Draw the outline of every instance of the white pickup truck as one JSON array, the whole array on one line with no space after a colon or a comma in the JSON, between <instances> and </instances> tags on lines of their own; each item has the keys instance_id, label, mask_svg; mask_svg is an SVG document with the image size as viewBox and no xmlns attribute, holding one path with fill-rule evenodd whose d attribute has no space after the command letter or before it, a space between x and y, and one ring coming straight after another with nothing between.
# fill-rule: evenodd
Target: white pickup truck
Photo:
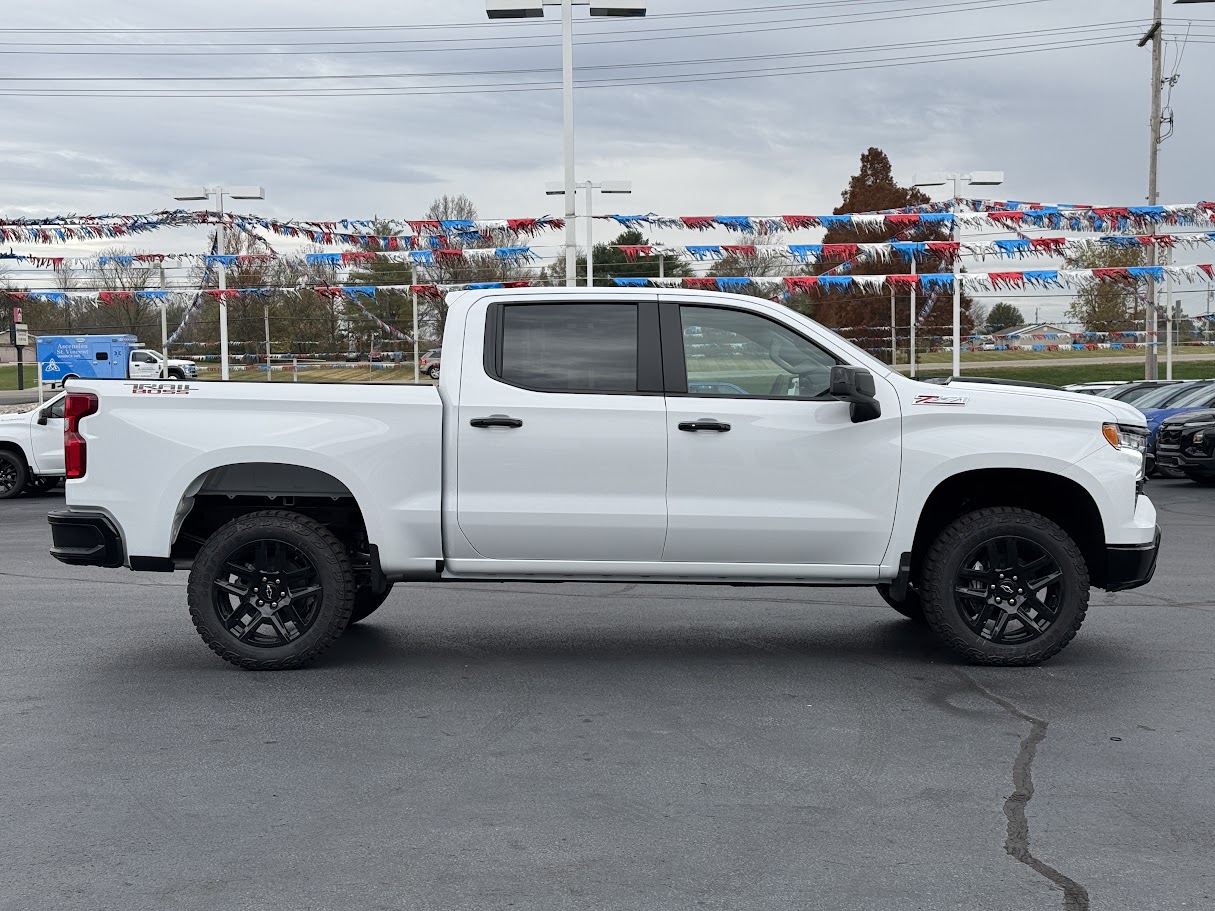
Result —
<instances>
[{"instance_id":1,"label":"white pickup truck","mask_svg":"<svg viewBox=\"0 0 1215 911\"><path fill-rule=\"evenodd\" d=\"M1142 492L1146 428L1141 413L1119 402L1026 385L928 384L903 377L815 322L775 303L716 293L622 289L522 289L461 292L450 296L441 382L436 386L72 381L66 403L67 508L50 514L55 556L63 562L158 572L189 568L188 609L203 640L220 656L244 668L279 669L306 663L381 604L394 583L502 580L873 587L898 611L927 622L943 642L973 662L1026 666L1064 649L1084 620L1091 586L1117 591L1150 581L1160 541L1154 506Z\"/></svg>"},{"instance_id":2,"label":"white pickup truck","mask_svg":"<svg viewBox=\"0 0 1215 911\"><path fill-rule=\"evenodd\" d=\"M26 493L39 494L54 489L65 475L64 452L64 395L60 394L38 406L14 414L0 414L0 500L7 499Z\"/></svg>"}]
</instances>

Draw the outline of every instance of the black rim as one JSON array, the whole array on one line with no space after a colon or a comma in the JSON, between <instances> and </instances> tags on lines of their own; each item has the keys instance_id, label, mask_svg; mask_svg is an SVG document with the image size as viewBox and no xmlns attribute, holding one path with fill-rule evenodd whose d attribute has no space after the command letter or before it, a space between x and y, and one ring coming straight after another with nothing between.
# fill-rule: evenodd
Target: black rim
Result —
<instances>
[{"instance_id":1,"label":"black rim","mask_svg":"<svg viewBox=\"0 0 1215 911\"><path fill-rule=\"evenodd\" d=\"M1040 545L1025 538L1009 536L994 538L975 548L965 559L958 570L954 590L954 602L963 620L973 633L996 644L1009 645L1023 644L1042 636L1057 621L1064 597L1064 577L1058 561Z\"/></svg>"},{"instance_id":2,"label":"black rim","mask_svg":"<svg viewBox=\"0 0 1215 911\"><path fill-rule=\"evenodd\" d=\"M18 479L18 472L17 467L9 458L0 459L0 493L8 493L15 489Z\"/></svg>"},{"instance_id":3,"label":"black rim","mask_svg":"<svg viewBox=\"0 0 1215 911\"><path fill-rule=\"evenodd\" d=\"M276 648L298 640L315 624L322 604L322 588L317 567L311 559L296 547L280 540L262 539L241 546L229 555L213 584L214 605L218 618L229 633L240 642L259 648Z\"/></svg>"}]
</instances>

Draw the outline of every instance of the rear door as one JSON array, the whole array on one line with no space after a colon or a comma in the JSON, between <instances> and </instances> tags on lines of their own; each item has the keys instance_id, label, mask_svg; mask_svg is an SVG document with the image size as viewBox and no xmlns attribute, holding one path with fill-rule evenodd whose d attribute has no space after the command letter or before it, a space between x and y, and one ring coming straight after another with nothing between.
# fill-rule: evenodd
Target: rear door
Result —
<instances>
[{"instance_id":1,"label":"rear door","mask_svg":"<svg viewBox=\"0 0 1215 911\"><path fill-rule=\"evenodd\" d=\"M666 533L666 417L659 357L657 300L635 299L613 298L586 302L491 302L484 320L471 316L465 334L458 406L456 512L459 531L479 556L493 560L591 562L660 562Z\"/></svg>"},{"instance_id":2,"label":"rear door","mask_svg":"<svg viewBox=\"0 0 1215 911\"><path fill-rule=\"evenodd\" d=\"M777 318L732 307L662 303L662 332L668 391L668 533L663 560L682 563L876 566L882 562L892 532L899 482L901 454L901 423L897 394L884 380L876 377L883 416L863 423L852 424L849 405L827 397L831 368L841 361L835 356Z\"/></svg>"}]
</instances>

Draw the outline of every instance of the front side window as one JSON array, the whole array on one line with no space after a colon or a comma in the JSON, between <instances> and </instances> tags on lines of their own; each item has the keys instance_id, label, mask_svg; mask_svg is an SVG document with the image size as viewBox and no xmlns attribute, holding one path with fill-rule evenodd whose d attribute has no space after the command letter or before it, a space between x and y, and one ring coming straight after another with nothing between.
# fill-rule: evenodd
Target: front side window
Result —
<instances>
[{"instance_id":1,"label":"front side window","mask_svg":"<svg viewBox=\"0 0 1215 911\"><path fill-rule=\"evenodd\" d=\"M502 307L502 337L500 378L507 383L538 391L574 393L637 393L638 307L634 304L512 304Z\"/></svg>"},{"instance_id":2,"label":"front side window","mask_svg":"<svg viewBox=\"0 0 1215 911\"><path fill-rule=\"evenodd\" d=\"M833 356L796 333L772 320L745 311L684 305L680 310L689 395L701 396L735 396L821 398L829 392L831 369L839 363Z\"/></svg>"}]
</instances>

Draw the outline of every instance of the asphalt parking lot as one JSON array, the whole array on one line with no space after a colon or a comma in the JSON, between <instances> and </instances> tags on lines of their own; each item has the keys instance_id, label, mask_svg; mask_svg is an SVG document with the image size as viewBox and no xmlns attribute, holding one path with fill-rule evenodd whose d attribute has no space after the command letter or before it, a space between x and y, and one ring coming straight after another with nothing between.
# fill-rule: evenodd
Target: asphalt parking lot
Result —
<instances>
[{"instance_id":1,"label":"asphalt parking lot","mask_svg":"<svg viewBox=\"0 0 1215 911\"><path fill-rule=\"evenodd\" d=\"M185 607L185 578L63 567L49 558L45 515L63 496L0 502L1 909L629 909L1197 909L1215 905L1215 706L1215 492L1184 482L1152 482L1166 540L1156 581L1137 592L1096 596L1083 631L1064 653L1039 669L979 669L962 666L867 590L736 589L615 585L399 586L388 604L306 671L270 674L242 673L217 659L194 634Z\"/></svg>"}]
</instances>

